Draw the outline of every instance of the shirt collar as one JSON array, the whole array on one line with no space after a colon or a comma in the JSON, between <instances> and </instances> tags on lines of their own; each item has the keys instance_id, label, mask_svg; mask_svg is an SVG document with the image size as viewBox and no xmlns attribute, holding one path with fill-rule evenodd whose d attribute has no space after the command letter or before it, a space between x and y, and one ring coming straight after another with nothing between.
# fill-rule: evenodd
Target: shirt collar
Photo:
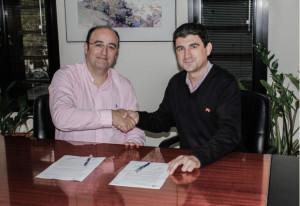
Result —
<instances>
[{"instance_id":1,"label":"shirt collar","mask_svg":"<svg viewBox=\"0 0 300 206\"><path fill-rule=\"evenodd\" d=\"M108 76L106 80L99 88L105 89L108 88L111 82L111 77L112 69L111 67L108 71ZM88 78L91 82L92 83L94 83L94 79L92 75L88 69L86 64L86 60L84 63L85 69L86 72L85 72Z\"/></svg>"},{"instance_id":2,"label":"shirt collar","mask_svg":"<svg viewBox=\"0 0 300 206\"><path fill-rule=\"evenodd\" d=\"M108 71L108 76L106 80L100 87L100 88L105 89L106 89L110 86L112 77L111 78L112 74L112 69L111 67Z\"/></svg>"},{"instance_id":3,"label":"shirt collar","mask_svg":"<svg viewBox=\"0 0 300 206\"><path fill-rule=\"evenodd\" d=\"M213 65L213 63L212 65L208 59L208 63L207 66L205 70L198 80L197 81L194 88L193 87L191 82L188 76L188 72L186 75L186 83L188 86L191 93L193 93L202 83L208 74L211 69Z\"/></svg>"},{"instance_id":4,"label":"shirt collar","mask_svg":"<svg viewBox=\"0 0 300 206\"><path fill-rule=\"evenodd\" d=\"M94 79L92 75L88 69L87 66L86 61L84 61L84 71L88 79L93 83L94 81Z\"/></svg>"}]
</instances>

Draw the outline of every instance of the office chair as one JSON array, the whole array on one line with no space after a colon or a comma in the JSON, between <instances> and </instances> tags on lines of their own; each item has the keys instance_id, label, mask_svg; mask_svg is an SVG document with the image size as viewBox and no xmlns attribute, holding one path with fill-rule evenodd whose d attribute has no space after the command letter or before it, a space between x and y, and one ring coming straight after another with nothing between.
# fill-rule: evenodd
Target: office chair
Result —
<instances>
[{"instance_id":1,"label":"office chair","mask_svg":"<svg viewBox=\"0 0 300 206\"><path fill-rule=\"evenodd\" d=\"M36 98L34 102L33 117L33 134L35 138L44 139L54 139L55 137L55 127L52 121L52 120L49 107L49 94L45 94Z\"/></svg>"},{"instance_id":2,"label":"office chair","mask_svg":"<svg viewBox=\"0 0 300 206\"><path fill-rule=\"evenodd\" d=\"M276 148L269 145L270 133L270 105L269 98L265 95L259 93L248 91L241 90L241 115L242 113L241 122L241 132L242 138L240 143L234 151L240 152L257 153L267 153L272 154L276 153ZM159 146L165 148L169 147L179 141L179 137L178 135L162 141Z\"/></svg>"}]
</instances>

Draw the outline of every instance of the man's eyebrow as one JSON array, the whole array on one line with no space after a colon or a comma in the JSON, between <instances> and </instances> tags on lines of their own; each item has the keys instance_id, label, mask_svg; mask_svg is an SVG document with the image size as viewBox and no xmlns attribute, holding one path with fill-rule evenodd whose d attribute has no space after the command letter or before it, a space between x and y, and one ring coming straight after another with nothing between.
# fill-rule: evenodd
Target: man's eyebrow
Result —
<instances>
[{"instance_id":1,"label":"man's eyebrow","mask_svg":"<svg viewBox=\"0 0 300 206\"><path fill-rule=\"evenodd\" d=\"M109 43L109 45L111 45L117 48L117 44L113 43Z\"/></svg>"},{"instance_id":2,"label":"man's eyebrow","mask_svg":"<svg viewBox=\"0 0 300 206\"><path fill-rule=\"evenodd\" d=\"M103 41L97 40L93 42L94 44L99 43L105 43Z\"/></svg>"},{"instance_id":3,"label":"man's eyebrow","mask_svg":"<svg viewBox=\"0 0 300 206\"><path fill-rule=\"evenodd\" d=\"M180 48L185 48L181 45L175 47L176 50Z\"/></svg>"},{"instance_id":4,"label":"man's eyebrow","mask_svg":"<svg viewBox=\"0 0 300 206\"><path fill-rule=\"evenodd\" d=\"M104 42L100 40L97 40L93 42L93 44L102 43L104 44ZM117 44L113 43L108 43L108 45L111 45L117 48Z\"/></svg>"},{"instance_id":5,"label":"man's eyebrow","mask_svg":"<svg viewBox=\"0 0 300 206\"><path fill-rule=\"evenodd\" d=\"M198 43L193 43L188 46L200 46L200 44Z\"/></svg>"},{"instance_id":6,"label":"man's eyebrow","mask_svg":"<svg viewBox=\"0 0 300 206\"><path fill-rule=\"evenodd\" d=\"M194 46L200 46L200 44L195 42L196 43L193 43L189 44L189 47ZM178 46L176 46L175 49L182 48L184 48L184 46L180 45Z\"/></svg>"}]
</instances>

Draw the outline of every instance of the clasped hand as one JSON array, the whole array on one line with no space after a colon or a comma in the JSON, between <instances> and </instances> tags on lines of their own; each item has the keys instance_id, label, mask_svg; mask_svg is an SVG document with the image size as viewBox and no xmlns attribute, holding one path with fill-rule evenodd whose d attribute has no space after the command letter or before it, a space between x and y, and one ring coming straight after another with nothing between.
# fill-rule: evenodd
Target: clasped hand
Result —
<instances>
[{"instance_id":1,"label":"clasped hand","mask_svg":"<svg viewBox=\"0 0 300 206\"><path fill-rule=\"evenodd\" d=\"M125 132L125 133L133 129L137 123L139 118L139 116L137 112L129 110L120 109L118 110L112 110L112 122L113 126L114 126L123 132Z\"/></svg>"}]
</instances>

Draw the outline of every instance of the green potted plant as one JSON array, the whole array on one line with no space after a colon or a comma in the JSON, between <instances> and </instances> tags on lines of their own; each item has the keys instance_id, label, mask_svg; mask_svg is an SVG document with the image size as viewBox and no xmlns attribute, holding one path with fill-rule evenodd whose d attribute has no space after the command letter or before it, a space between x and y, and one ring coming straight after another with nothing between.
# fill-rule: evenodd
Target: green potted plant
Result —
<instances>
[{"instance_id":1,"label":"green potted plant","mask_svg":"<svg viewBox=\"0 0 300 206\"><path fill-rule=\"evenodd\" d=\"M290 87L291 84L294 85L299 93L299 79L291 74L278 73L278 59L274 59L275 55L273 54L271 55L267 48L262 43L254 44L254 50L259 56L263 63L267 66L272 82L270 83L264 80L260 80L261 83L265 88L270 99L271 107L271 137L270 141L271 145L277 147L277 154L295 155L299 155L299 140L294 138L299 129L300 128L295 126L297 114L299 109L299 99L295 95L293 91Z\"/></svg>"},{"instance_id":2,"label":"green potted plant","mask_svg":"<svg viewBox=\"0 0 300 206\"><path fill-rule=\"evenodd\" d=\"M25 97L21 96L17 98L12 98L9 94L12 88L15 86L16 82L12 82L3 94L4 95L0 95L0 133L4 136L11 136L16 134L21 127L21 126L25 126L27 132L29 133L30 131L27 124L27 120L28 120L33 117L31 115L32 108L28 106L27 101Z\"/></svg>"}]
</instances>

